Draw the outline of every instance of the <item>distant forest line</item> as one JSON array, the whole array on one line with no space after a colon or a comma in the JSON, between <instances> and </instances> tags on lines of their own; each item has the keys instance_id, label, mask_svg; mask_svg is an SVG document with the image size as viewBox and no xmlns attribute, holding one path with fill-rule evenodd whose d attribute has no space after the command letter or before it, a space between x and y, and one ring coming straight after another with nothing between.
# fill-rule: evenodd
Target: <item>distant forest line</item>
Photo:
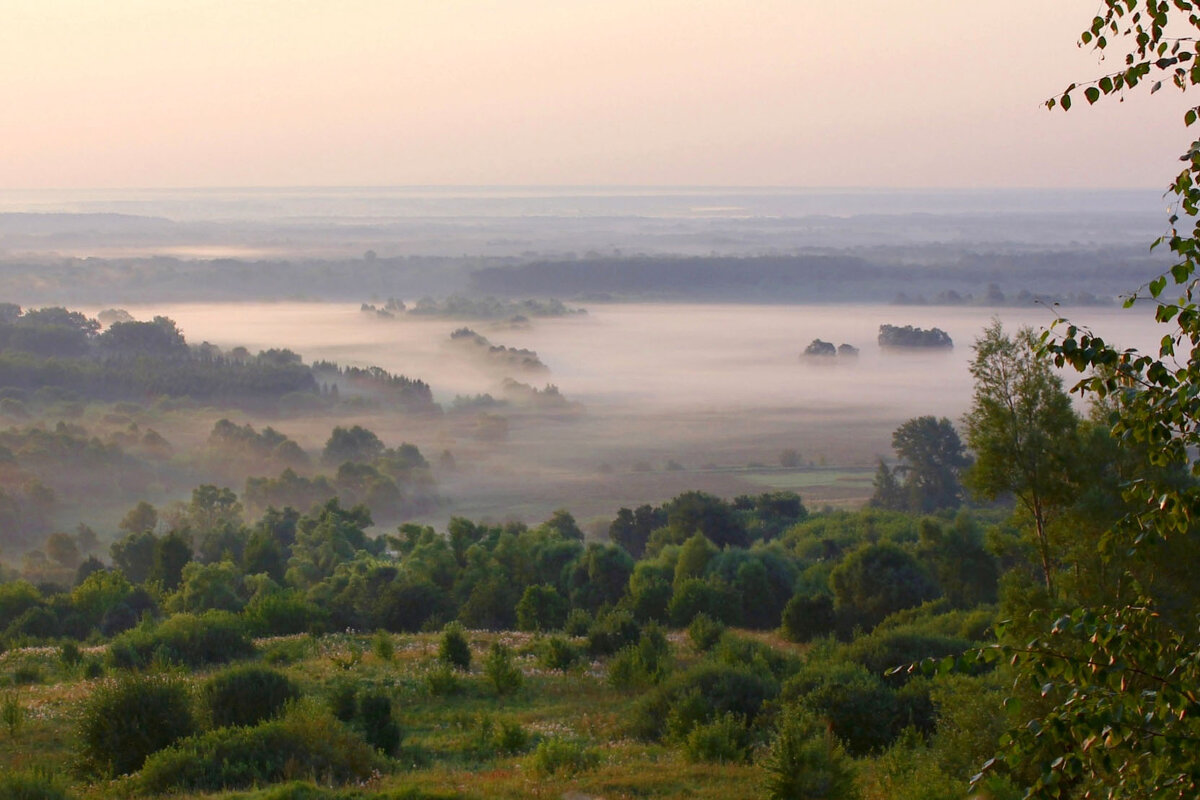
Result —
<instances>
[{"instance_id":1,"label":"distant forest line","mask_svg":"<svg viewBox=\"0 0 1200 800\"><path fill-rule=\"evenodd\" d=\"M936 304L1027 305L1037 299L1081 304L1107 303L1165 267L1161 257L1140 246L1031 247L1026 245L931 244L839 249L815 249L787 254L740 256L688 256L590 253L532 257L434 256L379 257L369 251L362 258L295 260L187 259L164 257L98 258L33 257L0 259L0 295L19 303L126 304L143 302L308 299L378 302L393 297L409 301L455 295L513 297L556 297L571 301L859 302Z\"/></svg>"}]
</instances>

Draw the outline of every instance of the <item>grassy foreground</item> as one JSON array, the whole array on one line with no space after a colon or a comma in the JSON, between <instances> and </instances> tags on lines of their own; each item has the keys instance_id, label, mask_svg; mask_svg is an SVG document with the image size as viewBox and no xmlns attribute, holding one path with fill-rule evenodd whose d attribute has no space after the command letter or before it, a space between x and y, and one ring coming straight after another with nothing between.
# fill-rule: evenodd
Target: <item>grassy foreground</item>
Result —
<instances>
[{"instance_id":1,"label":"grassy foreground","mask_svg":"<svg viewBox=\"0 0 1200 800\"><path fill-rule=\"evenodd\" d=\"M585 655L566 670L547 669L538 655L545 643L533 634L468 631L472 669L450 673L438 660L439 634L341 634L258 639L255 661L284 673L315 704L328 705L349 685L357 691L381 691L388 696L404 738L392 757L381 757L378 768L366 779L332 788L300 763L289 765L292 782L240 791L209 793L175 793L170 796L306 800L310 798L505 798L762 797L762 773L752 762L716 763L692 762L678 745L638 741L629 735L628 724L641 690L613 688L608 675L608 658L593 661ZM120 672L100 667L106 648L83 648L77 659L56 647L14 648L0 657L0 772L30 770L55 777L70 798L146 797L136 775L109 780L89 774L81 758L79 725L90 695ZM487 654L494 643L507 645L522 676L519 688L502 695L484 670ZM685 668L702 657L683 632L669 634L676 669ZM180 671L173 673L188 686L199 716L201 686L221 668ZM757 635L774 647L794 652L796 645Z\"/></svg>"}]
</instances>

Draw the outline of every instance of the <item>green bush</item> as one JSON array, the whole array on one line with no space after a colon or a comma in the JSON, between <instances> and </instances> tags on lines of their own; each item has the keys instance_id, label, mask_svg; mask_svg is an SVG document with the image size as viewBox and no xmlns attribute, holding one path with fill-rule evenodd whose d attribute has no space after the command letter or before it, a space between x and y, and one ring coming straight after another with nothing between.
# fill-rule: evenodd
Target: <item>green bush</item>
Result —
<instances>
[{"instance_id":1,"label":"green bush","mask_svg":"<svg viewBox=\"0 0 1200 800\"><path fill-rule=\"evenodd\" d=\"M569 776L595 768L599 762L598 753L575 742L558 739L547 739L539 743L531 758L531 765L536 772L543 775L551 775L561 773Z\"/></svg>"},{"instance_id":2,"label":"green bush","mask_svg":"<svg viewBox=\"0 0 1200 800\"><path fill-rule=\"evenodd\" d=\"M236 725L253 725L277 715L288 701L298 698L300 694L298 687L284 675L272 669L255 665L246 665L225 670L211 677L202 687L201 698L215 728Z\"/></svg>"},{"instance_id":3,"label":"green bush","mask_svg":"<svg viewBox=\"0 0 1200 800\"><path fill-rule=\"evenodd\" d=\"M587 632L587 650L590 655L595 656L611 655L627 645L635 643L640 635L640 628L629 613L623 610L612 610L600 616L592 623Z\"/></svg>"},{"instance_id":4,"label":"green bush","mask_svg":"<svg viewBox=\"0 0 1200 800\"><path fill-rule=\"evenodd\" d=\"M254 654L254 645L247 636L241 621L237 616L225 611L209 611L199 615L181 613L171 616L155 627L139 627L121 634L112 641L109 650L109 658L113 666L130 669L146 667L156 660L193 667L209 663L221 663Z\"/></svg>"},{"instance_id":5,"label":"green bush","mask_svg":"<svg viewBox=\"0 0 1200 800\"><path fill-rule=\"evenodd\" d=\"M513 662L511 650L500 643L493 643L485 660L484 671L485 675L498 695L504 695L513 693L520 689L523 682L523 676L520 670Z\"/></svg>"},{"instance_id":6,"label":"green bush","mask_svg":"<svg viewBox=\"0 0 1200 800\"><path fill-rule=\"evenodd\" d=\"M573 608L569 613L563 626L563 630L567 635L577 637L586 636L594 620L590 614L584 609L580 608Z\"/></svg>"},{"instance_id":7,"label":"green bush","mask_svg":"<svg viewBox=\"0 0 1200 800\"><path fill-rule=\"evenodd\" d=\"M744 665L765 673L781 681L793 674L800 668L801 662L795 657L756 640L738 636L728 635L723 637L712 652L713 661L733 666Z\"/></svg>"},{"instance_id":8,"label":"green bush","mask_svg":"<svg viewBox=\"0 0 1200 800\"><path fill-rule=\"evenodd\" d=\"M310 637L280 639L267 643L262 649L262 660L266 663L273 666L283 666L297 662L309 656L312 642Z\"/></svg>"},{"instance_id":9,"label":"green bush","mask_svg":"<svg viewBox=\"0 0 1200 800\"><path fill-rule=\"evenodd\" d=\"M394 755L398 749L402 738L401 728L393 717L392 701L389 694L380 690L363 692L358 699L357 726L368 743L386 755Z\"/></svg>"},{"instance_id":10,"label":"green bush","mask_svg":"<svg viewBox=\"0 0 1200 800\"><path fill-rule=\"evenodd\" d=\"M446 696L460 693L464 688L463 683L452 667L447 664L439 664L428 671L425 675L425 683L431 695L436 696Z\"/></svg>"},{"instance_id":11,"label":"green bush","mask_svg":"<svg viewBox=\"0 0 1200 800\"><path fill-rule=\"evenodd\" d=\"M949 636L925 634L906 628L876 631L869 635L861 636L848 646L846 654L849 659L861 664L872 674L884 675L897 668L912 664L927 658L941 659L947 656L961 654L970 648L972 643L966 639ZM910 675L905 669L888 675L889 684L902 685Z\"/></svg>"},{"instance_id":12,"label":"green bush","mask_svg":"<svg viewBox=\"0 0 1200 800\"><path fill-rule=\"evenodd\" d=\"M895 693L881 679L856 663L839 661L812 661L786 683L783 694L786 699L797 701L819 718L827 721L831 730L844 744L851 755L861 756L888 746L898 733L898 706Z\"/></svg>"},{"instance_id":13,"label":"green bush","mask_svg":"<svg viewBox=\"0 0 1200 800\"><path fill-rule=\"evenodd\" d=\"M746 667L704 662L673 676L634 704L629 725L630 734L644 740L658 740L669 734L684 739L696 725L708 723L724 714L734 714L746 720L748 725L754 722L766 702L779 695L779 684L768 674Z\"/></svg>"},{"instance_id":14,"label":"green bush","mask_svg":"<svg viewBox=\"0 0 1200 800\"><path fill-rule=\"evenodd\" d=\"M38 771L16 770L0 772L0 796L6 800L70 800L71 796L63 786L62 781L51 775Z\"/></svg>"},{"instance_id":15,"label":"green bush","mask_svg":"<svg viewBox=\"0 0 1200 800\"><path fill-rule=\"evenodd\" d=\"M562 636L551 636L542 642L538 656L538 664L546 669L566 671L579 659L580 654L578 648Z\"/></svg>"},{"instance_id":16,"label":"green bush","mask_svg":"<svg viewBox=\"0 0 1200 800\"><path fill-rule=\"evenodd\" d=\"M706 652L712 649L726 631L726 625L701 612L694 616L687 629L689 637L696 649L702 652Z\"/></svg>"},{"instance_id":17,"label":"green bush","mask_svg":"<svg viewBox=\"0 0 1200 800\"><path fill-rule=\"evenodd\" d=\"M471 662L471 654L464 630L458 622L452 622L445 626L439 645L438 658L451 666L464 671L469 671Z\"/></svg>"},{"instance_id":18,"label":"green bush","mask_svg":"<svg viewBox=\"0 0 1200 800\"><path fill-rule=\"evenodd\" d=\"M518 629L525 631L544 631L561 629L566 621L568 612L568 602L553 585L528 586L515 608Z\"/></svg>"},{"instance_id":19,"label":"green bush","mask_svg":"<svg viewBox=\"0 0 1200 800\"><path fill-rule=\"evenodd\" d=\"M783 636L790 641L802 643L810 641L815 638L832 633L836 628L836 618L832 596L821 593L814 594L797 594L788 601L783 611L780 630Z\"/></svg>"},{"instance_id":20,"label":"green bush","mask_svg":"<svg viewBox=\"0 0 1200 800\"><path fill-rule=\"evenodd\" d=\"M809 712L794 706L785 709L779 722L777 733L762 764L766 775L765 784L769 800L856 800L859 796L855 784L852 763L840 745Z\"/></svg>"},{"instance_id":21,"label":"green bush","mask_svg":"<svg viewBox=\"0 0 1200 800\"><path fill-rule=\"evenodd\" d=\"M108 778L138 771L148 756L193 733L196 728L186 685L179 678L163 675L140 675L127 677L98 687L88 699L84 707L79 729L82 759L89 767Z\"/></svg>"},{"instance_id":22,"label":"green bush","mask_svg":"<svg viewBox=\"0 0 1200 800\"><path fill-rule=\"evenodd\" d=\"M636 645L627 646L617 653L609 664L608 677L610 685L622 690L642 689L660 683L672 672L672 656L670 644L662 630L656 623L649 623L643 631Z\"/></svg>"},{"instance_id":23,"label":"green bush","mask_svg":"<svg viewBox=\"0 0 1200 800\"><path fill-rule=\"evenodd\" d=\"M372 639L372 651L377 658L385 662L390 662L394 660L395 654L395 643L390 633L383 630L376 632Z\"/></svg>"},{"instance_id":24,"label":"green bush","mask_svg":"<svg viewBox=\"0 0 1200 800\"><path fill-rule=\"evenodd\" d=\"M687 759L692 762L723 763L739 763L748 760L749 733L743 721L732 714L724 714L709 722L694 726L684 741L684 753Z\"/></svg>"},{"instance_id":25,"label":"green bush","mask_svg":"<svg viewBox=\"0 0 1200 800\"><path fill-rule=\"evenodd\" d=\"M497 723L490 714L481 714L478 718L474 734L474 751L480 755L486 757L496 754L511 755L526 751L534 739L516 720L502 719Z\"/></svg>"},{"instance_id":26,"label":"green bush","mask_svg":"<svg viewBox=\"0 0 1200 800\"><path fill-rule=\"evenodd\" d=\"M319 706L301 702L292 706L282 718L251 727L222 728L187 739L148 758L137 781L138 788L144 793L219 791L307 776L324 783L341 783L366 779L380 765L373 747Z\"/></svg>"}]
</instances>

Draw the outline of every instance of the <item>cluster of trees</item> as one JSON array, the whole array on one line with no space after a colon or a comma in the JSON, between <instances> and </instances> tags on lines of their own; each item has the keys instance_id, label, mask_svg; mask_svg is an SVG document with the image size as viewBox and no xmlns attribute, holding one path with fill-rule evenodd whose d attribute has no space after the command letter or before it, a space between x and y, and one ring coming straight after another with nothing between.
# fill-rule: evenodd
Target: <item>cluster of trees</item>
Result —
<instances>
[{"instance_id":1,"label":"cluster of trees","mask_svg":"<svg viewBox=\"0 0 1200 800\"><path fill-rule=\"evenodd\" d=\"M586 309L569 307L556 298L543 299L529 298L517 300L501 299L493 296L475 297L453 294L439 301L430 297L421 297L406 313L422 316L431 316L464 319L504 320L519 322L528 318L555 317L586 313ZM389 299L385 311L397 313L406 311L405 305Z\"/></svg>"},{"instance_id":2,"label":"cluster of trees","mask_svg":"<svg viewBox=\"0 0 1200 800\"><path fill-rule=\"evenodd\" d=\"M472 352L481 355L490 363L509 368L538 372L548 370L547 366L541 361L536 352L525 348L516 348L493 344L484 336L467 327L455 329L450 335L451 342L472 346Z\"/></svg>"},{"instance_id":3,"label":"cluster of trees","mask_svg":"<svg viewBox=\"0 0 1200 800\"><path fill-rule=\"evenodd\" d=\"M24 310L13 304L0 305L0 411L10 416L24 416L30 403L142 400L147 397L186 397L200 402L287 411L326 410L343 402L373 405L380 402L416 411L436 410L430 387L422 381L391 374L379 368L342 367L325 361L308 367L297 353L284 349L269 349L254 356L240 346L225 352L207 342L190 347L172 320L158 315L150 323L119 319L102 331L99 321L60 307Z\"/></svg>"},{"instance_id":4,"label":"cluster of trees","mask_svg":"<svg viewBox=\"0 0 1200 800\"><path fill-rule=\"evenodd\" d=\"M921 348L953 348L953 342L950 336L944 331L939 328L925 329L908 325L901 327L888 324L881 324L879 330L877 340L880 347Z\"/></svg>"}]
</instances>

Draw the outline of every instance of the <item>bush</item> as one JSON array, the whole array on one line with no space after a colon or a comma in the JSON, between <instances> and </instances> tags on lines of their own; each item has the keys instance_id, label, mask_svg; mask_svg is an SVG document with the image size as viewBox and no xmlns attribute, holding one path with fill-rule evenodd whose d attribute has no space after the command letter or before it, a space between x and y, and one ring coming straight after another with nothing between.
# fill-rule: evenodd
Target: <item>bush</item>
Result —
<instances>
[{"instance_id":1,"label":"bush","mask_svg":"<svg viewBox=\"0 0 1200 800\"><path fill-rule=\"evenodd\" d=\"M188 692L184 683L176 678L163 675L130 676L98 687L85 704L79 730L82 758L90 767L106 777L113 777L138 771L148 756L193 733L195 729Z\"/></svg>"},{"instance_id":2,"label":"bush","mask_svg":"<svg viewBox=\"0 0 1200 800\"><path fill-rule=\"evenodd\" d=\"M431 695L436 696L444 696L458 694L463 690L463 684L453 668L446 664L441 664L428 671L425 675L425 683Z\"/></svg>"},{"instance_id":3,"label":"bush","mask_svg":"<svg viewBox=\"0 0 1200 800\"><path fill-rule=\"evenodd\" d=\"M749 734L743 720L731 714L724 714L709 723L701 724L694 727L687 736L684 742L684 752L687 759L692 762L725 763L738 763L746 761L748 754Z\"/></svg>"},{"instance_id":4,"label":"bush","mask_svg":"<svg viewBox=\"0 0 1200 800\"><path fill-rule=\"evenodd\" d=\"M395 644L391 634L386 631L380 630L372 637L372 651L375 656L382 661L387 662L393 661L395 656Z\"/></svg>"},{"instance_id":5,"label":"bush","mask_svg":"<svg viewBox=\"0 0 1200 800\"><path fill-rule=\"evenodd\" d=\"M357 734L316 705L301 703L292 706L283 718L252 727L218 729L183 741L148 758L137 781L138 788L146 793L218 791L309 776L323 783L341 783L366 779L379 765L374 749Z\"/></svg>"},{"instance_id":6,"label":"bush","mask_svg":"<svg viewBox=\"0 0 1200 800\"><path fill-rule=\"evenodd\" d=\"M109 649L109 659L114 666L124 668L143 668L157 660L194 667L209 663L221 663L254 654L254 645L248 637L238 617L226 611L208 611L201 615L181 613L169 617L156 627L140 627L122 634L113 640Z\"/></svg>"},{"instance_id":7,"label":"bush","mask_svg":"<svg viewBox=\"0 0 1200 800\"><path fill-rule=\"evenodd\" d=\"M778 696L780 686L771 676L744 666L732 666L708 662L700 664L672 677L635 704L629 726L631 734L643 740L658 740L669 734L684 739L696 725L710 722L724 714L730 713L745 719L748 726L753 723L766 701Z\"/></svg>"},{"instance_id":8,"label":"bush","mask_svg":"<svg viewBox=\"0 0 1200 800\"><path fill-rule=\"evenodd\" d=\"M727 584L719 580L710 580L695 577L685 579L676 585L668 607L668 614L673 625L677 627L687 626L697 615L703 613L712 618L731 624L741 624L742 599Z\"/></svg>"},{"instance_id":9,"label":"bush","mask_svg":"<svg viewBox=\"0 0 1200 800\"><path fill-rule=\"evenodd\" d=\"M493 643L484 662L484 673L498 695L504 695L513 693L520 689L523 682L523 675L513 662L511 650L502 644Z\"/></svg>"},{"instance_id":10,"label":"bush","mask_svg":"<svg viewBox=\"0 0 1200 800\"><path fill-rule=\"evenodd\" d=\"M387 755L394 755L398 749L402 738L402 730L393 717L391 697L385 692L376 690L364 693L358 698L358 726L367 742L378 750Z\"/></svg>"},{"instance_id":11,"label":"bush","mask_svg":"<svg viewBox=\"0 0 1200 800\"><path fill-rule=\"evenodd\" d=\"M517 628L524 631L560 630L566 621L568 612L568 601L551 585L535 585L527 587L516 607Z\"/></svg>"},{"instance_id":12,"label":"bush","mask_svg":"<svg viewBox=\"0 0 1200 800\"><path fill-rule=\"evenodd\" d=\"M595 768L600 761L596 752L577 743L559 739L547 739L539 743L531 758L532 767L538 774L549 775L561 773L569 776Z\"/></svg>"},{"instance_id":13,"label":"bush","mask_svg":"<svg viewBox=\"0 0 1200 800\"><path fill-rule=\"evenodd\" d=\"M608 678L611 685L622 690L639 689L661 683L672 671L672 657L670 644L659 626L655 623L650 623L642 633L637 644L625 647L613 658L609 665Z\"/></svg>"},{"instance_id":14,"label":"bush","mask_svg":"<svg viewBox=\"0 0 1200 800\"><path fill-rule=\"evenodd\" d=\"M563 630L567 635L577 637L586 636L594 621L591 615L585 610L581 608L574 608L569 613L563 626Z\"/></svg>"},{"instance_id":15,"label":"bush","mask_svg":"<svg viewBox=\"0 0 1200 800\"><path fill-rule=\"evenodd\" d=\"M894 739L897 732L898 707L895 693L877 677L858 664L851 662L810 662L785 685L784 698L797 701L819 718L827 721L831 730L844 744L851 755L861 756L888 746Z\"/></svg>"},{"instance_id":16,"label":"bush","mask_svg":"<svg viewBox=\"0 0 1200 800\"><path fill-rule=\"evenodd\" d=\"M277 715L288 701L298 698L300 694L298 687L284 675L272 669L254 665L247 665L226 670L215 675L206 682L201 691L201 698L210 716L214 727L241 726L253 725Z\"/></svg>"},{"instance_id":17,"label":"bush","mask_svg":"<svg viewBox=\"0 0 1200 800\"><path fill-rule=\"evenodd\" d=\"M446 625L439 645L438 658L442 661L451 666L464 671L469 671L471 662L471 652L462 626L458 623L453 622Z\"/></svg>"},{"instance_id":18,"label":"bush","mask_svg":"<svg viewBox=\"0 0 1200 800\"><path fill-rule=\"evenodd\" d=\"M715 620L702 612L694 616L687 629L689 637L696 649L702 652L706 652L712 649L720 639L726 630L725 624Z\"/></svg>"},{"instance_id":19,"label":"bush","mask_svg":"<svg viewBox=\"0 0 1200 800\"><path fill-rule=\"evenodd\" d=\"M721 639L711 655L716 662L733 666L744 665L781 681L793 674L800 668L801 662L795 657L756 640L732 635L727 635Z\"/></svg>"},{"instance_id":20,"label":"bush","mask_svg":"<svg viewBox=\"0 0 1200 800\"><path fill-rule=\"evenodd\" d=\"M855 786L851 762L837 741L805 710L793 706L785 709L763 765L766 776L765 783L769 800L853 800L859 796Z\"/></svg>"},{"instance_id":21,"label":"bush","mask_svg":"<svg viewBox=\"0 0 1200 800\"><path fill-rule=\"evenodd\" d=\"M71 796L63 786L60 780L51 775L37 771L20 770L0 772L0 796L8 800L70 800Z\"/></svg>"},{"instance_id":22,"label":"bush","mask_svg":"<svg viewBox=\"0 0 1200 800\"><path fill-rule=\"evenodd\" d=\"M558 636L552 636L543 641L538 656L538 664L546 669L566 671L577 661L580 655L579 650L565 638Z\"/></svg>"},{"instance_id":23,"label":"bush","mask_svg":"<svg viewBox=\"0 0 1200 800\"><path fill-rule=\"evenodd\" d=\"M832 597L825 594L796 594L788 601L783 611L780 631L788 641L804 643L833 632L837 626Z\"/></svg>"},{"instance_id":24,"label":"bush","mask_svg":"<svg viewBox=\"0 0 1200 800\"><path fill-rule=\"evenodd\" d=\"M860 637L847 647L847 655L849 659L861 664L872 674L883 675L894 669L918 662L926 658L940 659L948 656L961 654L971 647L971 641L957 637L921 634L906 628L882 631L876 631L869 635ZM899 671L887 677L894 686L904 683L909 677L908 671Z\"/></svg>"},{"instance_id":25,"label":"bush","mask_svg":"<svg viewBox=\"0 0 1200 800\"><path fill-rule=\"evenodd\" d=\"M593 656L611 655L627 645L635 643L640 635L640 629L630 614L622 610L612 610L596 619L587 630L587 649L589 654Z\"/></svg>"},{"instance_id":26,"label":"bush","mask_svg":"<svg viewBox=\"0 0 1200 800\"><path fill-rule=\"evenodd\" d=\"M502 719L497 724L489 714L481 714L478 718L477 725L474 735L474 749L479 755L487 757L497 753L510 755L523 752L529 748L533 737L515 720Z\"/></svg>"}]
</instances>

